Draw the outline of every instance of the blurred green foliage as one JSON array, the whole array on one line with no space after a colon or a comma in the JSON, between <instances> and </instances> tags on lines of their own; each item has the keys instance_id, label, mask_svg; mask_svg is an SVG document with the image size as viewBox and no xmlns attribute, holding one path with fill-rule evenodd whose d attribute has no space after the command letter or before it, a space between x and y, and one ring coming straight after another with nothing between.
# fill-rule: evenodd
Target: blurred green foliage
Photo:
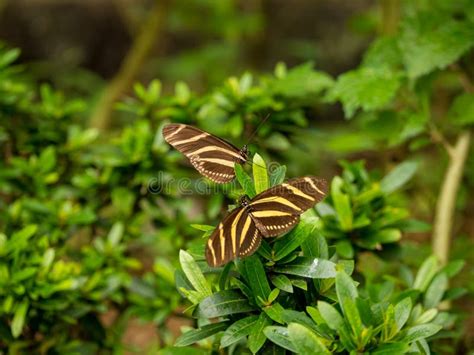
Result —
<instances>
[{"instance_id":1,"label":"blurred green foliage","mask_svg":"<svg viewBox=\"0 0 474 355\"><path fill-rule=\"evenodd\" d=\"M287 350L304 353L313 348L322 352L429 353L429 349L455 349L462 335L454 324L456 314L443 310L439 303L464 295L464 289L446 286L463 265L457 261L441 267L432 256L421 265L420 255L398 242L405 232L428 232L429 226L413 217L431 214L447 155L432 148L440 142L439 132L448 140L471 129L474 122L474 97L468 86L473 71L474 7L471 0L400 2L400 24L393 34L377 33L359 66L334 78L307 62L290 69L280 62L271 73L256 74L239 67L241 44L250 45L266 21L259 14L242 14L234 2L177 2L170 19L171 28L193 31L206 38L202 48L157 62L165 80L184 72L196 86L177 81L172 93L166 80L134 85L134 95L117 104L117 119L107 133L88 128L87 122L94 100L34 79L29 67L15 65L21 51L0 44L0 351L14 353L104 353L128 351L122 339L131 318L150 322L159 332L159 349L175 342L166 321L183 311L183 295L193 304L186 314L197 319L195 329L185 332L175 344L185 346L198 342L206 353L221 346L228 351ZM291 232L271 243L264 243L256 255L213 271L203 262L203 244L190 224L205 230L222 215L229 200L244 192L250 196L283 180L287 168L270 163L273 158L286 163L290 171L331 174L333 166L321 169L321 161L343 156L342 172L331 179L330 195ZM171 121L196 125L242 146L265 116L270 117L258 131L250 147L267 159L270 174L255 168L253 179L240 166L236 172L240 187L203 184L217 193L209 197L197 194L198 174L187 166L178 152L172 151L162 138L161 127ZM465 210L474 184L471 158L457 208ZM453 253L467 259L467 269L472 273L472 256L466 252L472 244L465 238L455 241ZM367 33L376 29L377 21L372 12L352 24ZM319 114L333 111L340 104L347 121L320 120ZM466 285L472 297L473 284L463 274L452 283ZM193 15L204 7L211 14L208 18ZM354 159L362 152L370 169ZM426 204L421 206L414 192L425 196ZM221 305L230 300L236 307ZM398 251L385 258L392 248Z\"/></svg>"}]
</instances>

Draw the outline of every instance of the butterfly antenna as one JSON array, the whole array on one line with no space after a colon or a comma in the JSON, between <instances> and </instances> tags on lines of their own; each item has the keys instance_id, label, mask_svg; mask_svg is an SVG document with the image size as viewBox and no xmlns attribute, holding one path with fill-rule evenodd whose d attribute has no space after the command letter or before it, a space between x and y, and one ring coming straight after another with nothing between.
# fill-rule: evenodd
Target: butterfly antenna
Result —
<instances>
[{"instance_id":1,"label":"butterfly antenna","mask_svg":"<svg viewBox=\"0 0 474 355\"><path fill-rule=\"evenodd\" d=\"M259 130L262 126L268 119L270 117L270 113L268 113L260 122L253 132L252 133L247 141L246 145L248 145L252 140L258 132ZM262 168L266 168L262 166L258 164L257 164L252 161L247 160L245 163L247 163L251 165L256 165Z\"/></svg>"},{"instance_id":2,"label":"butterfly antenna","mask_svg":"<svg viewBox=\"0 0 474 355\"><path fill-rule=\"evenodd\" d=\"M246 145L248 145L252 140L258 132L259 130L262 126L267 120L270 116L270 113L269 113L264 117L266 118L262 119L258 125L250 136L248 140L247 141Z\"/></svg>"}]
</instances>

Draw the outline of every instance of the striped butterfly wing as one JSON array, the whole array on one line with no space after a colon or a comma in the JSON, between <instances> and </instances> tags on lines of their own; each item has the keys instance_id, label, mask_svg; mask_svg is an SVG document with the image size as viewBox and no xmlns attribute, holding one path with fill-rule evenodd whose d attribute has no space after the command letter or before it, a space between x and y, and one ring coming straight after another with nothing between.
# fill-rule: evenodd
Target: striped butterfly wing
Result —
<instances>
[{"instance_id":1,"label":"striped butterfly wing","mask_svg":"<svg viewBox=\"0 0 474 355\"><path fill-rule=\"evenodd\" d=\"M246 158L238 148L223 140L199 129L185 124L168 124L163 129L163 135L166 141L182 153L189 159L191 163L200 173L216 183L226 183L231 181L235 178L234 165L236 163L242 164L246 162Z\"/></svg>"},{"instance_id":2,"label":"striped butterfly wing","mask_svg":"<svg viewBox=\"0 0 474 355\"><path fill-rule=\"evenodd\" d=\"M264 237L270 237L279 235L285 233L293 228L298 222L301 214L312 207L323 199L327 192L327 184L325 180L313 177L304 177L291 179L284 183L273 187L261 193L253 198L249 205L250 214Z\"/></svg>"},{"instance_id":3,"label":"striped butterfly wing","mask_svg":"<svg viewBox=\"0 0 474 355\"><path fill-rule=\"evenodd\" d=\"M243 257L251 255L257 250L261 243L262 235L255 224L253 219L248 212L248 207L238 207L227 216L224 219L212 233L208 240L205 253L208 264L212 267L217 267L225 264L237 257Z\"/></svg>"},{"instance_id":4,"label":"striped butterfly wing","mask_svg":"<svg viewBox=\"0 0 474 355\"><path fill-rule=\"evenodd\" d=\"M263 237L270 237L280 235L292 229L299 220L301 214L323 199L327 192L327 184L325 180L312 177L304 177L292 179L280 185L275 186L261 193L253 198L248 205L236 208L221 222L211 235L206 245L206 258L209 265L213 267L221 266L238 257L244 257L253 254L259 247Z\"/></svg>"}]
</instances>

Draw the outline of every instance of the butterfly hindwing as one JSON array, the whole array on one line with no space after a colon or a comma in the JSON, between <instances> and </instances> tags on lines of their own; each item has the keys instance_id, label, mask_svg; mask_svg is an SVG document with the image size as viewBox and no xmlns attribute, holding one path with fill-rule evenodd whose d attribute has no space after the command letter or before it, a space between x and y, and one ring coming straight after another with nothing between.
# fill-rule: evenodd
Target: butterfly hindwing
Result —
<instances>
[{"instance_id":1,"label":"butterfly hindwing","mask_svg":"<svg viewBox=\"0 0 474 355\"><path fill-rule=\"evenodd\" d=\"M201 130L195 127L183 124L168 124L163 129L163 134L166 141L178 150L188 157L193 166L203 175L215 182L220 183L230 182L235 176L234 167L235 163L245 164L246 157L242 155L240 150L231 144L219 138Z\"/></svg>"},{"instance_id":2,"label":"butterfly hindwing","mask_svg":"<svg viewBox=\"0 0 474 355\"><path fill-rule=\"evenodd\" d=\"M261 241L261 235L249 213L247 207L240 207L233 210L218 226L211 235L207 243L206 250L206 258L209 265L213 267L221 266L238 257L243 257L253 254L259 246Z\"/></svg>"}]
</instances>

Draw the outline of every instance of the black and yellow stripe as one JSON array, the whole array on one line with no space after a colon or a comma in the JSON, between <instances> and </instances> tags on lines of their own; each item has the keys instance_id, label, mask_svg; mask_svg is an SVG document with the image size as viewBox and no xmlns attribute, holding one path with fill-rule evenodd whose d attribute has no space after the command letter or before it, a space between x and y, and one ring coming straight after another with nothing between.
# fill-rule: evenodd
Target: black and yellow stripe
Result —
<instances>
[{"instance_id":1,"label":"black and yellow stripe","mask_svg":"<svg viewBox=\"0 0 474 355\"><path fill-rule=\"evenodd\" d=\"M235 178L234 166L236 163L243 164L247 161L247 153L245 149L239 149L228 142L201 130L195 127L183 124L168 124L163 129L163 135L166 141L182 153L187 156L193 166L203 175L215 182L220 183L229 182Z\"/></svg>"},{"instance_id":2,"label":"black and yellow stripe","mask_svg":"<svg viewBox=\"0 0 474 355\"><path fill-rule=\"evenodd\" d=\"M323 199L328 188L325 180L312 177L304 177L290 180L267 190L254 197L250 202L235 209L223 220L209 238L206 249L206 258L209 265L214 267L222 265L238 257L243 257L253 254L259 247L262 237L273 237L287 232L293 228L298 222L301 214Z\"/></svg>"}]
</instances>

